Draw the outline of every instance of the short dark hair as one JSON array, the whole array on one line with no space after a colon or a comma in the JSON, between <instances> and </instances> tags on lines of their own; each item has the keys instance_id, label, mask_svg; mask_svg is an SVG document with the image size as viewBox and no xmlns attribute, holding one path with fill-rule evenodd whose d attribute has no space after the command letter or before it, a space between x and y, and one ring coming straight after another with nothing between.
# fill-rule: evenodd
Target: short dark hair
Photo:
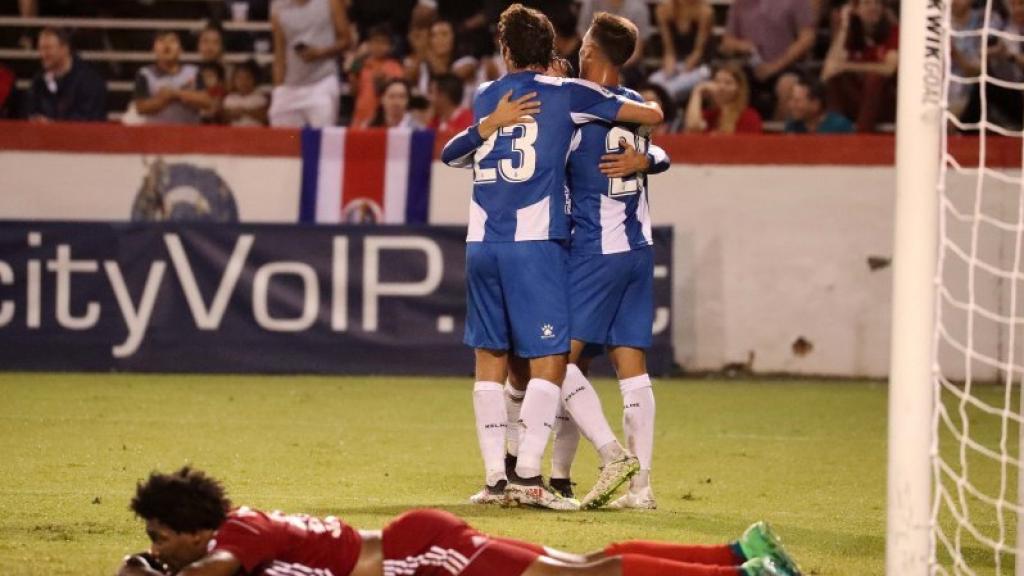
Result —
<instances>
[{"instance_id":1,"label":"short dark hair","mask_svg":"<svg viewBox=\"0 0 1024 576\"><path fill-rule=\"evenodd\" d=\"M450 73L445 73L434 76L432 79L436 86L439 93L444 94L453 104L457 105L462 102L464 91L464 83L460 78Z\"/></svg>"},{"instance_id":2,"label":"short dark hair","mask_svg":"<svg viewBox=\"0 0 1024 576\"><path fill-rule=\"evenodd\" d=\"M806 88L808 92L808 99L819 101L824 106L826 99L826 89L824 84L819 80L812 77L800 77L797 84Z\"/></svg>"},{"instance_id":3,"label":"short dark hair","mask_svg":"<svg viewBox=\"0 0 1024 576\"><path fill-rule=\"evenodd\" d=\"M501 14L498 27L499 42L507 51L513 67L518 68L540 67L545 69L549 66L554 48L554 30L552 24L544 14L534 9L528 8L518 3L513 3Z\"/></svg>"},{"instance_id":4,"label":"short dark hair","mask_svg":"<svg viewBox=\"0 0 1024 576\"><path fill-rule=\"evenodd\" d=\"M255 83L259 84L261 80L261 68L255 59L251 58L237 65L234 69L234 73L241 71L245 71L250 73Z\"/></svg>"},{"instance_id":5,"label":"short dark hair","mask_svg":"<svg viewBox=\"0 0 1024 576\"><path fill-rule=\"evenodd\" d=\"M371 39L375 37L383 37L392 42L393 35L391 26L387 23L380 23L369 28L367 32L367 39Z\"/></svg>"},{"instance_id":6,"label":"short dark hair","mask_svg":"<svg viewBox=\"0 0 1024 576\"><path fill-rule=\"evenodd\" d=\"M200 31L200 35L201 34L207 31L214 31L223 37L224 35L224 29L220 22L216 20L209 20Z\"/></svg>"},{"instance_id":7,"label":"short dark hair","mask_svg":"<svg viewBox=\"0 0 1024 576\"><path fill-rule=\"evenodd\" d=\"M663 112L664 118L663 123L669 125L675 120L679 106L662 86L653 83L643 82L634 89L640 94L646 91L650 91L656 94Z\"/></svg>"},{"instance_id":8,"label":"short dark hair","mask_svg":"<svg viewBox=\"0 0 1024 576\"><path fill-rule=\"evenodd\" d=\"M181 38L180 34L177 31L169 29L162 29L154 32L153 37L153 41L154 43L158 40L167 36L173 36L178 39L180 44Z\"/></svg>"},{"instance_id":9,"label":"short dark hair","mask_svg":"<svg viewBox=\"0 0 1024 576\"><path fill-rule=\"evenodd\" d=\"M225 80L226 72L224 66L217 62L203 62L199 64L199 68L200 72L207 70L212 70L222 82Z\"/></svg>"},{"instance_id":10,"label":"short dark hair","mask_svg":"<svg viewBox=\"0 0 1024 576\"><path fill-rule=\"evenodd\" d=\"M215 530L224 522L232 506L220 482L199 470L186 466L168 475L153 471L145 482L138 482L130 507L137 516L146 520L155 520L180 533L194 533L204 529Z\"/></svg>"},{"instance_id":11,"label":"short dark hair","mask_svg":"<svg viewBox=\"0 0 1024 576\"><path fill-rule=\"evenodd\" d=\"M591 37L605 56L614 66L619 67L626 63L635 52L638 34L636 26L628 20L619 16L605 12L599 12L594 15L590 29Z\"/></svg>"},{"instance_id":12,"label":"short dark hair","mask_svg":"<svg viewBox=\"0 0 1024 576\"><path fill-rule=\"evenodd\" d=\"M53 26L48 26L42 28L37 35L41 36L45 34L54 36L61 45L70 47L71 42L70 33L67 29Z\"/></svg>"}]
</instances>

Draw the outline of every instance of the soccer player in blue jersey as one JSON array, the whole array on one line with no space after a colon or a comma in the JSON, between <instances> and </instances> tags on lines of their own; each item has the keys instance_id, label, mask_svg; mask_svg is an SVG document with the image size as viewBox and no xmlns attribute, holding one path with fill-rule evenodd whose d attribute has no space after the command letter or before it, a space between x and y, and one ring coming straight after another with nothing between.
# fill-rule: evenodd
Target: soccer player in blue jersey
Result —
<instances>
[{"instance_id":1,"label":"soccer player in blue jersey","mask_svg":"<svg viewBox=\"0 0 1024 576\"><path fill-rule=\"evenodd\" d=\"M515 3L502 13L499 24L499 43L509 74L479 88L474 105L475 124L461 135L473 147L466 153L447 146L443 155L450 164L473 160L474 182L467 238L467 314L465 342L475 349L474 409L486 473L486 493L521 504L566 510L579 508L578 502L559 496L541 481L541 460L552 428L566 370L569 348L568 272L569 202L565 184L567 155L576 126L594 120L656 124L663 118L657 106L629 101L595 85L545 75L553 54L554 28L543 14ZM502 384L508 373L509 350L529 360L531 376L521 408L519 455L513 478L507 478L504 465L506 417ZM488 118L500 104L534 93L540 105L529 120L498 128ZM636 471L636 460L616 443L615 458L606 464L602 476L630 476Z\"/></svg>"},{"instance_id":2,"label":"soccer player in blue jersey","mask_svg":"<svg viewBox=\"0 0 1024 576\"><path fill-rule=\"evenodd\" d=\"M618 374L624 401L624 425L629 445L639 458L640 474L632 481L630 492L613 503L613 507L655 508L649 481L653 443L654 399L646 369L645 349L650 346L653 317L653 257L645 174L666 171L669 159L659 147L649 146L646 131L636 124L594 122L581 125L572 139L568 182L572 197L573 230L569 265L572 349L566 379L560 391L566 409L600 453L618 444L601 411L599 401L585 375L592 351L606 347ZM632 55L637 31L630 21L604 13L596 15L580 52L584 77L623 97L642 102L640 95L619 85L619 68ZM575 450L575 440L562 441L562 433L572 429L573 421L563 421L555 445L551 484L565 496L572 495L568 469ZM583 500L584 506L597 507L607 502L616 487L599 483ZM521 373L513 381L527 381Z\"/></svg>"}]
</instances>

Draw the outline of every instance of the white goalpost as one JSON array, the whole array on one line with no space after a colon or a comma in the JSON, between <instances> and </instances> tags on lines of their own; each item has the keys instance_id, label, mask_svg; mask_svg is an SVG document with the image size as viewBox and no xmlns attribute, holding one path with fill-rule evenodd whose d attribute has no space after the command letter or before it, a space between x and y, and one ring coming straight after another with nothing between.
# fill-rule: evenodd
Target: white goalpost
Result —
<instances>
[{"instance_id":1,"label":"white goalpost","mask_svg":"<svg viewBox=\"0 0 1024 576\"><path fill-rule=\"evenodd\" d=\"M892 335L890 372L886 571L889 576L994 574L1024 576L1024 478L1021 461L1024 444L1022 379L1024 375L1024 180L1021 173L1024 133L1007 106L1024 106L1024 62L1004 59L1008 46L1020 53L1024 43L1024 25L1004 26L993 0L974 7L973 21L981 25L952 24L949 0L903 0L900 17L900 49L896 160L897 178ZM969 93L976 90L977 104L973 114L961 115ZM963 56L976 50L980 73L963 65ZM996 68L1008 61L1018 69ZM1012 1L1004 6L1012 16Z\"/></svg>"}]
</instances>

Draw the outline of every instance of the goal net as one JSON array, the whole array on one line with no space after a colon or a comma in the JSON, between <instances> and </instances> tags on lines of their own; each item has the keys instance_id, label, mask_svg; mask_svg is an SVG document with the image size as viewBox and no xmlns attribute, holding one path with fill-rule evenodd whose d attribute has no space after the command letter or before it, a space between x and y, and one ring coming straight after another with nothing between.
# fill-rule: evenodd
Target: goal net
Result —
<instances>
[{"instance_id":1,"label":"goal net","mask_svg":"<svg viewBox=\"0 0 1024 576\"><path fill-rule=\"evenodd\" d=\"M1024 476L1021 472L1022 420L1021 388L1024 383L1024 180L1021 176L1022 151L1021 109L1024 104L1024 3L1020 0L976 2L924 0L904 0L902 29L916 45L903 44L900 50L920 50L907 68L901 54L897 166L898 174L896 259L927 258L935 264L917 266L912 274L906 262L896 272L894 298L893 361L890 407L890 467L887 570L889 574L991 574L1024 576ZM908 355L917 365L911 370L897 354ZM927 460L910 454L906 450L926 451ZM931 199L908 200L907 196L929 194ZM907 304L915 292L924 303ZM929 333L928 350L918 341Z\"/></svg>"}]
</instances>

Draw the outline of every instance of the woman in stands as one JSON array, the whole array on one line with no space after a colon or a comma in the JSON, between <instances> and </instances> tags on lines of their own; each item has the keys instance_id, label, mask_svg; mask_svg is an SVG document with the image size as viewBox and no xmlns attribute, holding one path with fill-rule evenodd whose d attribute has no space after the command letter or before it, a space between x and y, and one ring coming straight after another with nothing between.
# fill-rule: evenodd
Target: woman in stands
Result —
<instances>
[{"instance_id":1,"label":"woman in stands","mask_svg":"<svg viewBox=\"0 0 1024 576\"><path fill-rule=\"evenodd\" d=\"M451 22L444 20L438 20L431 24L427 48L423 56L418 58L413 54L406 60L406 77L419 94L427 96L430 92L430 81L432 77L450 72L466 82L474 77L478 63L476 59L471 56L455 57L455 33Z\"/></svg>"},{"instance_id":2,"label":"woman in stands","mask_svg":"<svg viewBox=\"0 0 1024 576\"><path fill-rule=\"evenodd\" d=\"M750 90L748 78L741 67L735 63L727 63L719 68L715 73L712 80L700 84L693 90L687 107L685 121L685 131L693 133L698 132L718 134L749 133L760 133L762 129L762 119L756 110L750 105ZM709 105L705 107L704 102L707 97Z\"/></svg>"},{"instance_id":3,"label":"woman in stands","mask_svg":"<svg viewBox=\"0 0 1024 576\"><path fill-rule=\"evenodd\" d=\"M853 0L841 9L840 22L822 69L822 81L826 83L829 109L850 118L854 118L859 132L874 132L877 122L892 120L895 112L898 27L895 18L886 8L882 0Z\"/></svg>"},{"instance_id":4,"label":"woman in stands","mask_svg":"<svg viewBox=\"0 0 1024 576\"><path fill-rule=\"evenodd\" d=\"M368 127L404 128L421 128L409 112L409 107L411 94L408 83L402 79L390 79L382 87L380 93L380 101L373 119L369 122Z\"/></svg>"},{"instance_id":5,"label":"woman in stands","mask_svg":"<svg viewBox=\"0 0 1024 576\"><path fill-rule=\"evenodd\" d=\"M713 11L707 0L672 0L658 5L656 13L662 48L662 67L650 76L649 81L662 87L678 102L685 101L691 90L700 82L710 77L710 70L705 63L710 50L708 44L713 22Z\"/></svg>"}]
</instances>

